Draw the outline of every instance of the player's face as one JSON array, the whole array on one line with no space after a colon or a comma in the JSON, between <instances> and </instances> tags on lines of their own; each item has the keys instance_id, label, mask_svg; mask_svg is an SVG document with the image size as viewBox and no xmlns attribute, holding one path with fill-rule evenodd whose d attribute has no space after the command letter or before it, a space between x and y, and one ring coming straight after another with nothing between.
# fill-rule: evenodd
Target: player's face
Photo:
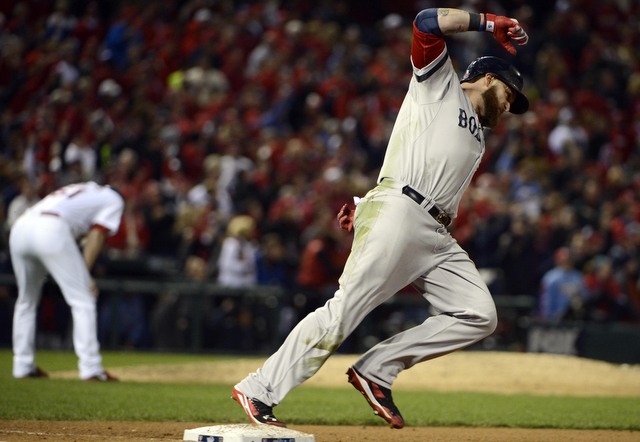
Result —
<instances>
[{"instance_id":1,"label":"player's face","mask_svg":"<svg viewBox=\"0 0 640 442\"><path fill-rule=\"evenodd\" d=\"M495 81L492 82L490 87L481 94L484 101L484 110L483 114L479 116L481 124L485 127L493 128L497 125L499 117L505 112L509 110L509 106L515 100L515 95L511 89L504 83L498 79L494 78Z\"/></svg>"}]
</instances>

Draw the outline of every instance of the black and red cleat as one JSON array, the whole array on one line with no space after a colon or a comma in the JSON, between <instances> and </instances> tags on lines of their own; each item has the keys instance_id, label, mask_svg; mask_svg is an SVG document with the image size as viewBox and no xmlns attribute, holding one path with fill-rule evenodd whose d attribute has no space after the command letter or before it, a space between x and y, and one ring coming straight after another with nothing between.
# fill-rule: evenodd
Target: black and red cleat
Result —
<instances>
[{"instance_id":1,"label":"black and red cleat","mask_svg":"<svg viewBox=\"0 0 640 442\"><path fill-rule=\"evenodd\" d=\"M391 390L375 383L366 378L352 367L347 370L348 380L357 390L361 392L369 404L373 409L375 414L381 417L390 424L392 428L400 429L404 427L404 420L394 403L392 397Z\"/></svg>"},{"instance_id":2,"label":"black and red cleat","mask_svg":"<svg viewBox=\"0 0 640 442\"><path fill-rule=\"evenodd\" d=\"M232 397L243 409L251 421L252 423L269 425L281 427L286 427L286 425L274 416L272 407L265 404L257 399L248 397L234 386L232 393Z\"/></svg>"}]
</instances>

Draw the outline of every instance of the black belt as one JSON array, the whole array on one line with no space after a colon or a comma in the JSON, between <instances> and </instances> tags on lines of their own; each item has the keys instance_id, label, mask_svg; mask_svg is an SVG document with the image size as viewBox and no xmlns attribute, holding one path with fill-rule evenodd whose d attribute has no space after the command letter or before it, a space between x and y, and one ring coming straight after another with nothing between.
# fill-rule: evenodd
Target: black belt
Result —
<instances>
[{"instance_id":1,"label":"black belt","mask_svg":"<svg viewBox=\"0 0 640 442\"><path fill-rule=\"evenodd\" d=\"M438 222L446 227L448 227L451 222L451 216L434 205L428 209L428 213ZM424 202L425 198L424 196L414 189L407 185L402 188L402 193L410 198L420 205Z\"/></svg>"}]
</instances>

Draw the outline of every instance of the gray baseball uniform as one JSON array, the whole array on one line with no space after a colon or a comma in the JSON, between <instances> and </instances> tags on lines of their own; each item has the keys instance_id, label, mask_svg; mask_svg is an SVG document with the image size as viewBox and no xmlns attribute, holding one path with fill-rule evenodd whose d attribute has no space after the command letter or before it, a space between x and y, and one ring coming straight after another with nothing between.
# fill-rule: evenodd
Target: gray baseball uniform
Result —
<instances>
[{"instance_id":1,"label":"gray baseball uniform","mask_svg":"<svg viewBox=\"0 0 640 442\"><path fill-rule=\"evenodd\" d=\"M398 334L374 346L347 370L348 381L363 395L373 410L394 428L402 428L405 422L392 399L391 386L400 372L420 362L438 357L474 343L493 332L497 324L497 314L492 298L475 265L446 229L457 211L460 200L479 164L484 152L484 141L481 124L492 128L503 112L525 113L530 105L522 90L523 80L517 69L497 57L481 57L470 64L461 80L457 77L447 51L443 35L469 30L490 32L507 51L515 55L515 45L525 45L529 37L516 20L488 13L480 14L445 8L429 8L418 13L414 22L411 55L413 75L390 138L377 186L366 194L353 214L345 205L338 215L340 226L346 230L355 229L352 250L339 281L339 288L332 299L302 320L292 331L280 348L254 373L250 374L232 389L232 398L240 404L252 422L278 426L285 425L273 415L273 406L279 404L289 391L313 375L369 312L410 283L439 311L419 325Z\"/></svg>"},{"instance_id":2,"label":"gray baseball uniform","mask_svg":"<svg viewBox=\"0 0 640 442\"><path fill-rule=\"evenodd\" d=\"M469 98L462 89L442 38L420 32L415 27L412 54L413 74L390 139L377 187L368 192L356 208L352 250L339 281L339 288L332 299L300 322L277 351L255 372L235 386L246 395L269 405L279 404L289 391L313 375L368 313L410 283L441 313L428 318L423 323L375 345L353 365L360 374L389 389L399 373L419 362L435 358L472 344L492 333L497 325L496 309L488 289L468 255L451 236L445 226L455 214L460 200L478 166L484 151L484 138L476 113Z\"/></svg>"},{"instance_id":3,"label":"gray baseball uniform","mask_svg":"<svg viewBox=\"0 0 640 442\"><path fill-rule=\"evenodd\" d=\"M73 342L75 351L79 359L79 374L81 379L86 379L104 372L97 337L96 298L91 290L92 281L82 253L77 244L77 240L93 228L102 229L109 234L115 234L119 226L124 206L124 200L115 190L90 182L65 186L52 193L28 210L17 220L10 233L10 251L18 288L18 297L15 305L13 325L13 376L24 377L35 368L35 344L37 307L40 299L42 286L48 272L55 280L71 310L73 321Z\"/></svg>"}]
</instances>

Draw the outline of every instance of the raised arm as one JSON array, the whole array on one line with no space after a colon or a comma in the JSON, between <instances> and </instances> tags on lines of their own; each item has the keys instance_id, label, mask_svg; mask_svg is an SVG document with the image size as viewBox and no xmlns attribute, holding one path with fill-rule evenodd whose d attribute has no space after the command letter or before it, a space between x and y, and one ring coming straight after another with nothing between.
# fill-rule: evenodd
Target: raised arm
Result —
<instances>
[{"instance_id":1,"label":"raised arm","mask_svg":"<svg viewBox=\"0 0 640 442\"><path fill-rule=\"evenodd\" d=\"M491 32L496 40L512 55L516 54L514 43L518 45L525 45L528 41L528 35L515 19L488 13L480 14L452 8L430 8L422 11L416 16L415 25L420 32L431 34L441 37L467 31L482 31Z\"/></svg>"}]
</instances>

